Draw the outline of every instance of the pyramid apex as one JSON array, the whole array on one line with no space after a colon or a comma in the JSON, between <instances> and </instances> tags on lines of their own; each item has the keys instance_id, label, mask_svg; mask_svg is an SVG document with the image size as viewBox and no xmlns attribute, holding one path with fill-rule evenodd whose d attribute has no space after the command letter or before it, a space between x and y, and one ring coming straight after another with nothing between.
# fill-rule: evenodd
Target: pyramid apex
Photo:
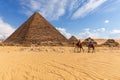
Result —
<instances>
[{"instance_id":1,"label":"pyramid apex","mask_svg":"<svg viewBox=\"0 0 120 80\"><path fill-rule=\"evenodd\" d=\"M33 15L40 15L40 13L38 12L34 12Z\"/></svg>"},{"instance_id":2,"label":"pyramid apex","mask_svg":"<svg viewBox=\"0 0 120 80\"><path fill-rule=\"evenodd\" d=\"M38 12L34 12L32 16L30 17L38 17L36 16L44 17Z\"/></svg>"},{"instance_id":3,"label":"pyramid apex","mask_svg":"<svg viewBox=\"0 0 120 80\"><path fill-rule=\"evenodd\" d=\"M34 14L39 14L39 12L34 12Z\"/></svg>"}]
</instances>

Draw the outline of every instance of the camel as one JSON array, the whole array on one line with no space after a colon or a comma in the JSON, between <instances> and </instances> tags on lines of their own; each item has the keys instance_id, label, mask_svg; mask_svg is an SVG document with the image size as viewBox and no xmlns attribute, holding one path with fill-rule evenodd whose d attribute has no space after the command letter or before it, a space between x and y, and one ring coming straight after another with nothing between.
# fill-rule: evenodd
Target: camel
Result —
<instances>
[{"instance_id":1,"label":"camel","mask_svg":"<svg viewBox=\"0 0 120 80\"><path fill-rule=\"evenodd\" d=\"M81 49L84 53L84 51L81 41L79 40L75 45L74 52L81 52Z\"/></svg>"},{"instance_id":2,"label":"camel","mask_svg":"<svg viewBox=\"0 0 120 80\"><path fill-rule=\"evenodd\" d=\"M92 53L96 52L95 51L95 48L94 43L90 41L88 44L88 52L89 54L92 48Z\"/></svg>"}]
</instances>

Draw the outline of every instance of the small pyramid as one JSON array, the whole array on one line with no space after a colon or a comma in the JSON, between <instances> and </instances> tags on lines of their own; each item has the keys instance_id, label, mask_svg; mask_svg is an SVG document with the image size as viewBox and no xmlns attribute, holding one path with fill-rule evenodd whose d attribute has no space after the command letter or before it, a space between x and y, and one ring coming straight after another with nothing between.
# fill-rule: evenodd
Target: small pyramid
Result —
<instances>
[{"instance_id":1,"label":"small pyramid","mask_svg":"<svg viewBox=\"0 0 120 80\"><path fill-rule=\"evenodd\" d=\"M78 41L78 40L75 36L71 36L68 41L70 41L68 42L72 45L77 43Z\"/></svg>"},{"instance_id":2,"label":"small pyramid","mask_svg":"<svg viewBox=\"0 0 120 80\"><path fill-rule=\"evenodd\" d=\"M97 42L93 39L90 37L87 38L81 43L86 46L87 46L90 41L92 41L94 45L97 45Z\"/></svg>"},{"instance_id":3,"label":"small pyramid","mask_svg":"<svg viewBox=\"0 0 120 80\"><path fill-rule=\"evenodd\" d=\"M107 39L109 40L105 40L107 41L101 45L108 46L112 46L116 47L119 46L119 43L117 42L113 39Z\"/></svg>"},{"instance_id":4,"label":"small pyramid","mask_svg":"<svg viewBox=\"0 0 120 80\"><path fill-rule=\"evenodd\" d=\"M10 36L3 42L5 43L12 44L16 44L25 45L25 44L29 45L33 44L40 45L66 45L68 44L68 40L55 28L43 17L38 13L36 12L24 23Z\"/></svg>"}]
</instances>

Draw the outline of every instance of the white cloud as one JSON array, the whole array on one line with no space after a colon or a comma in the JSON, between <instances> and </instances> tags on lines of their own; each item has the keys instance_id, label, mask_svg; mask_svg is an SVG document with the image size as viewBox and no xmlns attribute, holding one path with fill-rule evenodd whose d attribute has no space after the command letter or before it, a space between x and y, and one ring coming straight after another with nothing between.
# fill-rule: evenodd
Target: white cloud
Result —
<instances>
[{"instance_id":1,"label":"white cloud","mask_svg":"<svg viewBox=\"0 0 120 80\"><path fill-rule=\"evenodd\" d=\"M84 31L80 33L79 34L79 38L86 38L90 37L94 38L98 38L98 34L95 32L89 30L91 29L88 28L86 29L84 29Z\"/></svg>"},{"instance_id":2,"label":"white cloud","mask_svg":"<svg viewBox=\"0 0 120 80\"><path fill-rule=\"evenodd\" d=\"M107 23L105 24L109 23L109 20L105 20L104 23Z\"/></svg>"},{"instance_id":3,"label":"white cloud","mask_svg":"<svg viewBox=\"0 0 120 80\"><path fill-rule=\"evenodd\" d=\"M107 4L103 6L102 5L102 9L99 9L97 12L100 14L104 14L108 13L108 14L112 12L117 12L119 10L119 6L118 5L120 4L120 0L107 0ZM114 7L113 8L113 6L114 6Z\"/></svg>"},{"instance_id":4,"label":"white cloud","mask_svg":"<svg viewBox=\"0 0 120 80\"><path fill-rule=\"evenodd\" d=\"M36 11L37 11L41 13L44 17L50 20L55 20L59 19L59 17L63 16L67 11L68 15L67 13L68 17L70 15L72 15L73 18L78 18L82 16L87 14L95 9L104 3L107 0L87 0L89 1L81 0L20 0L20 4L21 4L23 9L25 10L21 11L28 15L34 14L32 13Z\"/></svg>"},{"instance_id":5,"label":"white cloud","mask_svg":"<svg viewBox=\"0 0 120 80\"><path fill-rule=\"evenodd\" d=\"M12 32L16 29L12 28L12 26L2 20L2 18L0 18L0 39L4 39L8 37L11 33L14 33Z\"/></svg>"},{"instance_id":6,"label":"white cloud","mask_svg":"<svg viewBox=\"0 0 120 80\"><path fill-rule=\"evenodd\" d=\"M95 38L106 38L106 36L102 36L102 32L103 34L106 30L107 29L103 28L93 29L95 30L87 28L82 31L84 32L80 32L78 36L78 38L86 38L90 37Z\"/></svg>"},{"instance_id":7,"label":"white cloud","mask_svg":"<svg viewBox=\"0 0 120 80\"><path fill-rule=\"evenodd\" d=\"M42 15L48 19L52 20L56 20L60 18L59 17L65 14L66 8L66 7L68 0L20 0L20 2L23 7L25 12L23 12L28 14L26 15L30 15L34 12L37 11L41 13Z\"/></svg>"},{"instance_id":8,"label":"white cloud","mask_svg":"<svg viewBox=\"0 0 120 80\"><path fill-rule=\"evenodd\" d=\"M77 34L77 38L83 38L84 39L89 37L96 38L103 38L107 39L111 38L116 39L114 38L119 39L120 39L120 29L116 30L118 29L115 29L111 31L106 31L106 29L105 28L93 29L85 28L87 29L85 29L81 32L80 32L78 36Z\"/></svg>"},{"instance_id":9,"label":"white cloud","mask_svg":"<svg viewBox=\"0 0 120 80\"><path fill-rule=\"evenodd\" d=\"M118 29L115 29L109 32L110 33L109 36L110 38L119 39L120 39L120 29L116 30Z\"/></svg>"},{"instance_id":10,"label":"white cloud","mask_svg":"<svg viewBox=\"0 0 120 80\"><path fill-rule=\"evenodd\" d=\"M71 34L67 32L65 28L63 28L57 27L56 29L67 38L69 39L71 36Z\"/></svg>"},{"instance_id":11,"label":"white cloud","mask_svg":"<svg viewBox=\"0 0 120 80\"><path fill-rule=\"evenodd\" d=\"M78 19L76 18L82 17L86 15L100 6L106 1L108 0L89 0L89 2L85 4L81 7L74 13L72 17L74 19Z\"/></svg>"},{"instance_id":12,"label":"white cloud","mask_svg":"<svg viewBox=\"0 0 120 80\"><path fill-rule=\"evenodd\" d=\"M120 34L120 30L113 30L112 29L111 34Z\"/></svg>"},{"instance_id":13,"label":"white cloud","mask_svg":"<svg viewBox=\"0 0 120 80\"><path fill-rule=\"evenodd\" d=\"M100 28L96 30L99 32L105 32L107 30L104 28Z\"/></svg>"},{"instance_id":14,"label":"white cloud","mask_svg":"<svg viewBox=\"0 0 120 80\"><path fill-rule=\"evenodd\" d=\"M69 9L70 11L78 9L82 4L84 4L85 1L83 0L69 0L68 6L69 4Z\"/></svg>"}]
</instances>

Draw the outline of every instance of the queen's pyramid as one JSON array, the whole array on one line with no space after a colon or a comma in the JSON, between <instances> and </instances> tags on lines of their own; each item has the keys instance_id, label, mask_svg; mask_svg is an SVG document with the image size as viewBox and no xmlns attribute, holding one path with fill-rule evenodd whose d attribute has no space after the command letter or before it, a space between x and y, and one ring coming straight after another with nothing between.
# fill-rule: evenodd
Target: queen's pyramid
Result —
<instances>
[{"instance_id":1,"label":"queen's pyramid","mask_svg":"<svg viewBox=\"0 0 120 80\"><path fill-rule=\"evenodd\" d=\"M68 40L55 28L43 17L38 13L36 12L24 23L10 36L4 41L4 43L13 44L18 44L25 45L25 44L29 45L33 44L40 45L66 45L68 44Z\"/></svg>"},{"instance_id":2,"label":"queen's pyramid","mask_svg":"<svg viewBox=\"0 0 120 80\"><path fill-rule=\"evenodd\" d=\"M68 41L69 41L69 43L73 45L74 43L75 45L78 41L78 40L75 36L71 36Z\"/></svg>"}]
</instances>

